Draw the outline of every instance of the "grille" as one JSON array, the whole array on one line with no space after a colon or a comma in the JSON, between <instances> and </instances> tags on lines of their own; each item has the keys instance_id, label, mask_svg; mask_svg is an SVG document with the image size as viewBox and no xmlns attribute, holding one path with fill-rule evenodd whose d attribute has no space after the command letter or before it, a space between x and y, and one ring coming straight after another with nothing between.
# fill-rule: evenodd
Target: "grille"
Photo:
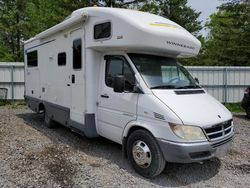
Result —
<instances>
[{"instance_id":1,"label":"grille","mask_svg":"<svg viewBox=\"0 0 250 188\"><path fill-rule=\"evenodd\" d=\"M229 137L231 138L228 138L224 140L217 142L211 145L213 148L216 148L229 142L233 139L233 137Z\"/></svg>"},{"instance_id":2,"label":"grille","mask_svg":"<svg viewBox=\"0 0 250 188\"><path fill-rule=\"evenodd\" d=\"M206 134L210 141L213 141L221 139L225 137L230 134L233 130L233 127L232 120L231 120L224 122L216 125L212 127L206 128L204 129L206 133Z\"/></svg>"}]
</instances>

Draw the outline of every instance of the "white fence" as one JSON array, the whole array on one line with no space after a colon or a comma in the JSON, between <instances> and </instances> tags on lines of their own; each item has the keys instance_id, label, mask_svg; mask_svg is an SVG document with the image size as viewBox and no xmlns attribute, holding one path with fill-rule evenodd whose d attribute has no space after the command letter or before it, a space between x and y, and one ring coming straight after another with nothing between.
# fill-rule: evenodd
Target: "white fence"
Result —
<instances>
[{"instance_id":1,"label":"white fence","mask_svg":"<svg viewBox=\"0 0 250 188\"><path fill-rule=\"evenodd\" d=\"M232 103L241 101L244 93L244 89L250 84L250 67L216 67L192 66L194 67L189 66L185 68L187 68L193 76L198 78L201 84L207 91L221 102L226 103ZM24 63L0 63L0 88L7 88L8 91L7 98L8 99L16 100L23 99L24 93Z\"/></svg>"},{"instance_id":2,"label":"white fence","mask_svg":"<svg viewBox=\"0 0 250 188\"><path fill-rule=\"evenodd\" d=\"M226 103L232 103L239 102L242 100L246 87L250 85L250 67L213 67L196 66L192 67L186 67L193 76L193 77L197 77L199 79L200 83L208 92L209 93L221 102Z\"/></svg>"},{"instance_id":3,"label":"white fence","mask_svg":"<svg viewBox=\"0 0 250 188\"><path fill-rule=\"evenodd\" d=\"M24 99L24 63L1 63L0 61L0 88L6 88L7 90L7 99L17 100Z\"/></svg>"}]
</instances>

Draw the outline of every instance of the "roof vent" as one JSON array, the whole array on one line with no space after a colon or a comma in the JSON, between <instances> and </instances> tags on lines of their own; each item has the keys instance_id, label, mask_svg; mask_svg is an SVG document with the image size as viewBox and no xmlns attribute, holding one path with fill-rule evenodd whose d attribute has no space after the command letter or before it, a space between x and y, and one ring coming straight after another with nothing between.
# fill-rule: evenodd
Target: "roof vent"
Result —
<instances>
[{"instance_id":1,"label":"roof vent","mask_svg":"<svg viewBox=\"0 0 250 188\"><path fill-rule=\"evenodd\" d=\"M202 94L206 92L203 90L175 90L177 91L173 91L178 95L182 95L195 94Z\"/></svg>"}]
</instances>

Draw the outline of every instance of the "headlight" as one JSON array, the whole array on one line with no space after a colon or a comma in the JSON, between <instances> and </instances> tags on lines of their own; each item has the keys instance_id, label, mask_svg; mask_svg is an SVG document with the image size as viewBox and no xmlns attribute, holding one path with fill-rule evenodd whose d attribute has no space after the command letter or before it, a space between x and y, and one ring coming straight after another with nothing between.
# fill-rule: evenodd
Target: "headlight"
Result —
<instances>
[{"instance_id":1,"label":"headlight","mask_svg":"<svg viewBox=\"0 0 250 188\"><path fill-rule=\"evenodd\" d=\"M206 139L206 138L201 128L199 127L194 126L178 125L170 123L170 126L175 135L176 135L182 139L190 141L197 140L202 140Z\"/></svg>"}]
</instances>

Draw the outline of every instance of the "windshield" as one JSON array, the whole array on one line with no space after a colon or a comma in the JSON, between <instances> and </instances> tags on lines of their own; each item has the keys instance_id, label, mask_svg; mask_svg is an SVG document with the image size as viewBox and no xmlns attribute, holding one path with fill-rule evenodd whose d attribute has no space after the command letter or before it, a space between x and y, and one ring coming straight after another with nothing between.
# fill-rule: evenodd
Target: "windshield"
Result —
<instances>
[{"instance_id":1,"label":"windshield","mask_svg":"<svg viewBox=\"0 0 250 188\"><path fill-rule=\"evenodd\" d=\"M178 63L177 63L175 59L166 57L160 56L141 54L128 54L132 61L150 89L177 89L196 88L200 88L197 84L196 82L189 73L183 66Z\"/></svg>"}]
</instances>

